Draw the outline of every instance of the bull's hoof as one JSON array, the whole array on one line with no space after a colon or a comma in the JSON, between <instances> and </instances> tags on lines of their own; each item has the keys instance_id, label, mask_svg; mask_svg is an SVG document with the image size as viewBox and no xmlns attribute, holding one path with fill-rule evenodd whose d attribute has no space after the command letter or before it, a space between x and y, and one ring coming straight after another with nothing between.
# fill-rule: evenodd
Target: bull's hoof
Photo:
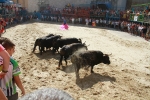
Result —
<instances>
[{"instance_id":1,"label":"bull's hoof","mask_svg":"<svg viewBox=\"0 0 150 100\"><path fill-rule=\"evenodd\" d=\"M91 73L94 73L94 71L91 71Z\"/></svg>"},{"instance_id":2,"label":"bull's hoof","mask_svg":"<svg viewBox=\"0 0 150 100\"><path fill-rule=\"evenodd\" d=\"M55 68L58 70L60 70L60 67Z\"/></svg>"}]
</instances>

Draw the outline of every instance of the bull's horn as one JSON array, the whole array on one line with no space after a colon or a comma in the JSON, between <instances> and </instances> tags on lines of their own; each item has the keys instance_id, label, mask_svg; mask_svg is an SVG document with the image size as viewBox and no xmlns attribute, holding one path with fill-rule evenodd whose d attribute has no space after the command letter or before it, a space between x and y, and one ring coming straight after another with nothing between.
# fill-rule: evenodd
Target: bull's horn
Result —
<instances>
[{"instance_id":1,"label":"bull's horn","mask_svg":"<svg viewBox=\"0 0 150 100\"><path fill-rule=\"evenodd\" d=\"M113 54L111 53L112 54L106 54L110 56Z\"/></svg>"},{"instance_id":2,"label":"bull's horn","mask_svg":"<svg viewBox=\"0 0 150 100\"><path fill-rule=\"evenodd\" d=\"M89 45L91 44L87 45L87 46L91 46Z\"/></svg>"}]
</instances>

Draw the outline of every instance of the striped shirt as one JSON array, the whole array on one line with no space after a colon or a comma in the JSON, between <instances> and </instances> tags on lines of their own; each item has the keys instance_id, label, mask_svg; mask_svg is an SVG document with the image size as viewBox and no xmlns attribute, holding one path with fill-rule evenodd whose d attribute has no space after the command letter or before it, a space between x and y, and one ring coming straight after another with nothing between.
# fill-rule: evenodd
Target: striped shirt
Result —
<instances>
[{"instance_id":1,"label":"striped shirt","mask_svg":"<svg viewBox=\"0 0 150 100\"><path fill-rule=\"evenodd\" d=\"M12 58L10 58L10 62L9 66L8 71L5 76L5 77L1 79L0 83L0 87L1 87L3 91L6 96L10 96L16 93L17 91L16 92L16 87L15 83L13 79L14 76L18 76L21 72L20 73L20 69L17 62ZM4 58L0 57L0 67L4 66L3 65L3 59Z\"/></svg>"}]
</instances>

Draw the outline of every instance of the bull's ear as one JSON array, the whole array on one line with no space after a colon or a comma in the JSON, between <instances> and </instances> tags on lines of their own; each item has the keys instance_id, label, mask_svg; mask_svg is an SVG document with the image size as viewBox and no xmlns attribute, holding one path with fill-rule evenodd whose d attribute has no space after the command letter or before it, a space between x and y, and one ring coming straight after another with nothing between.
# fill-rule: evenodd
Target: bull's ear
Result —
<instances>
[{"instance_id":1,"label":"bull's ear","mask_svg":"<svg viewBox=\"0 0 150 100\"><path fill-rule=\"evenodd\" d=\"M80 40L82 42L81 38L77 39Z\"/></svg>"},{"instance_id":2,"label":"bull's ear","mask_svg":"<svg viewBox=\"0 0 150 100\"><path fill-rule=\"evenodd\" d=\"M109 56L107 54L103 54L103 56Z\"/></svg>"},{"instance_id":3,"label":"bull's ear","mask_svg":"<svg viewBox=\"0 0 150 100\"><path fill-rule=\"evenodd\" d=\"M113 55L111 54L113 53L109 54L106 55L110 56Z\"/></svg>"},{"instance_id":4,"label":"bull's ear","mask_svg":"<svg viewBox=\"0 0 150 100\"><path fill-rule=\"evenodd\" d=\"M102 54L105 56L111 56L112 54L113 53L109 54Z\"/></svg>"}]
</instances>

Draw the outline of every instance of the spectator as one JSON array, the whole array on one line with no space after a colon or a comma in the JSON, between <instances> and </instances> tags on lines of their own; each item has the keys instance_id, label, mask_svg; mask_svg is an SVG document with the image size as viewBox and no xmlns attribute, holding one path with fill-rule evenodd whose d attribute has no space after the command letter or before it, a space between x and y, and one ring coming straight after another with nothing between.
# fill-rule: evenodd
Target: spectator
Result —
<instances>
[{"instance_id":1,"label":"spectator","mask_svg":"<svg viewBox=\"0 0 150 100\"><path fill-rule=\"evenodd\" d=\"M10 64L8 70L8 74L7 72L5 76L2 80L1 78L1 84L0 84L2 89L3 89L4 94L5 94L8 99L9 100L17 100L18 98L18 94L16 90L16 84L22 92L22 95L25 95L25 91L20 79L19 74L21 73L17 62L14 60L15 59L11 57L10 59ZM15 44L8 39L5 39L2 43L2 44L5 48L9 54L11 56L12 56L13 52L14 54ZM0 63L2 66L3 62L3 58L1 57L0 57Z\"/></svg>"},{"instance_id":2,"label":"spectator","mask_svg":"<svg viewBox=\"0 0 150 100\"><path fill-rule=\"evenodd\" d=\"M143 29L142 25L139 25L138 28L138 36L141 36L142 29Z\"/></svg>"},{"instance_id":3,"label":"spectator","mask_svg":"<svg viewBox=\"0 0 150 100\"><path fill-rule=\"evenodd\" d=\"M130 31L131 23L129 23L127 24L128 32L128 33L132 32Z\"/></svg>"},{"instance_id":4,"label":"spectator","mask_svg":"<svg viewBox=\"0 0 150 100\"><path fill-rule=\"evenodd\" d=\"M146 37L147 27L143 25L142 33L142 37L146 39Z\"/></svg>"},{"instance_id":5,"label":"spectator","mask_svg":"<svg viewBox=\"0 0 150 100\"><path fill-rule=\"evenodd\" d=\"M74 18L70 19L72 20L72 24L74 24L75 19Z\"/></svg>"},{"instance_id":6,"label":"spectator","mask_svg":"<svg viewBox=\"0 0 150 100\"><path fill-rule=\"evenodd\" d=\"M150 38L150 26L149 26L146 33L146 40L149 40Z\"/></svg>"},{"instance_id":7,"label":"spectator","mask_svg":"<svg viewBox=\"0 0 150 100\"><path fill-rule=\"evenodd\" d=\"M63 21L64 26L67 22L65 18L64 17Z\"/></svg>"}]
</instances>

